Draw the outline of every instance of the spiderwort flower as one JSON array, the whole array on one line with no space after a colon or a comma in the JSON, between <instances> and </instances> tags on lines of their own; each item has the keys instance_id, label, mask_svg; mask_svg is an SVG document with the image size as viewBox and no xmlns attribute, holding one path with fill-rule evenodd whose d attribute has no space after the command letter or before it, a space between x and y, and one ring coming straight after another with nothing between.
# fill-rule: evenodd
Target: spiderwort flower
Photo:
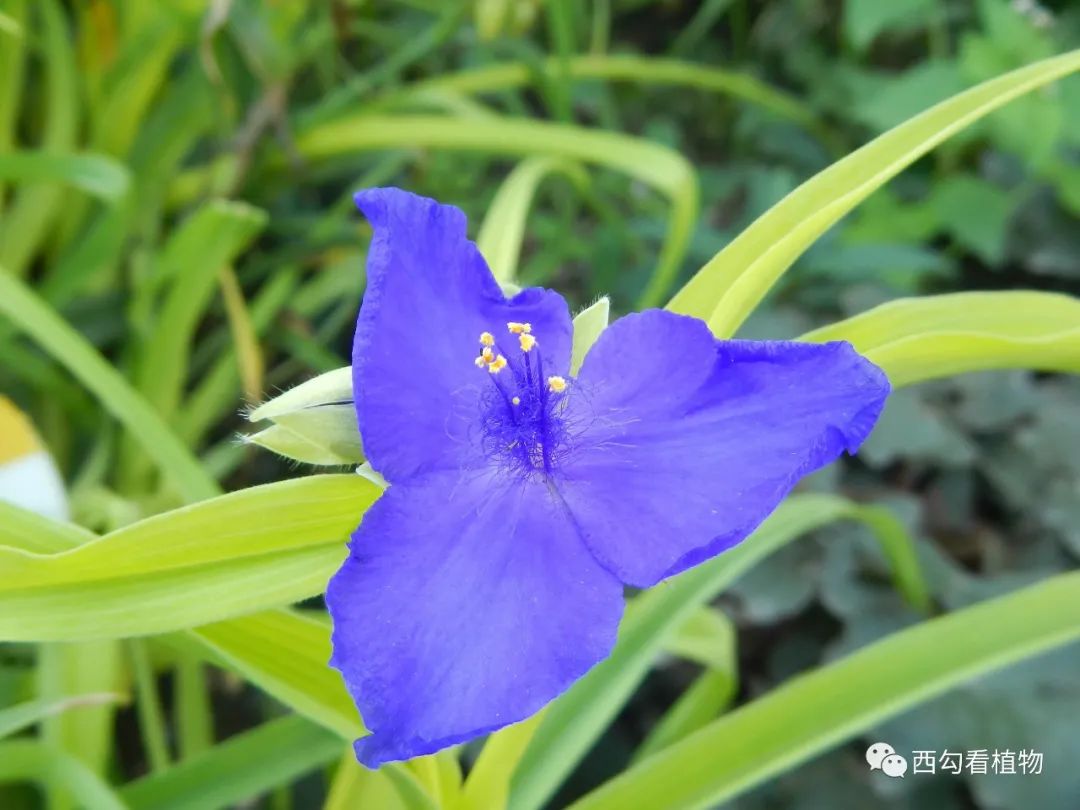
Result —
<instances>
[{"instance_id":1,"label":"spiderwort flower","mask_svg":"<svg viewBox=\"0 0 1080 810\"><path fill-rule=\"evenodd\" d=\"M611 651L623 606L623 586L648 587L739 543L771 512L802 476L857 448L871 431L890 388L884 373L845 343L718 341L698 319L656 310L625 316L603 331L576 377L570 376L571 322L565 301L553 291L532 288L506 299L471 240L462 211L393 188L359 192L356 203L374 226L365 296L354 335L353 370L357 418L366 456L391 485L366 514L352 538L348 559L329 583L327 601L334 624L332 665L339 669L372 734L356 742L357 756L368 767L434 752L534 714Z\"/></svg>"}]
</instances>

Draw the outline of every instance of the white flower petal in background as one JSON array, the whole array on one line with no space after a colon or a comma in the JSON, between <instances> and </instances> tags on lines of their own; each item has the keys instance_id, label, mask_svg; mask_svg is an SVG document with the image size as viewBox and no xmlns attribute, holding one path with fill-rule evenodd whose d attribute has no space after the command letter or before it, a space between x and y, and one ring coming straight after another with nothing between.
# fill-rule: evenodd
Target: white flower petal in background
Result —
<instances>
[{"instance_id":1,"label":"white flower petal in background","mask_svg":"<svg viewBox=\"0 0 1080 810\"><path fill-rule=\"evenodd\" d=\"M62 520L68 520L68 506L63 481L52 459L42 445L29 419L7 398L0 396L0 499L51 518Z\"/></svg>"}]
</instances>

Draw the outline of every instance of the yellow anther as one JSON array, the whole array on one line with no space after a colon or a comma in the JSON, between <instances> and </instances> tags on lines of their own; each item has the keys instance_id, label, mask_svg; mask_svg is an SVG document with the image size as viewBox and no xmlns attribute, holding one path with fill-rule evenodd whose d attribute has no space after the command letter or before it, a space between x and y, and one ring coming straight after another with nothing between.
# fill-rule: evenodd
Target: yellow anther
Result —
<instances>
[{"instance_id":1,"label":"yellow anther","mask_svg":"<svg viewBox=\"0 0 1080 810\"><path fill-rule=\"evenodd\" d=\"M521 334L519 337L519 343L521 348L524 352L528 352L537 344L536 338L530 334Z\"/></svg>"},{"instance_id":2,"label":"yellow anther","mask_svg":"<svg viewBox=\"0 0 1080 810\"><path fill-rule=\"evenodd\" d=\"M516 406L520 404L520 398L516 396L514 396L511 400L512 404Z\"/></svg>"},{"instance_id":3,"label":"yellow anther","mask_svg":"<svg viewBox=\"0 0 1080 810\"><path fill-rule=\"evenodd\" d=\"M495 358L493 351L489 348L485 346L482 350L480 355L474 361L477 367L482 368L492 363Z\"/></svg>"},{"instance_id":4,"label":"yellow anther","mask_svg":"<svg viewBox=\"0 0 1080 810\"><path fill-rule=\"evenodd\" d=\"M482 356L478 356L475 360L475 365L479 368L483 368L487 365L487 361Z\"/></svg>"},{"instance_id":5,"label":"yellow anther","mask_svg":"<svg viewBox=\"0 0 1080 810\"><path fill-rule=\"evenodd\" d=\"M497 373L507 366L507 361L502 355L498 355L493 360L488 363L488 369L490 373L495 374Z\"/></svg>"},{"instance_id":6,"label":"yellow anther","mask_svg":"<svg viewBox=\"0 0 1080 810\"><path fill-rule=\"evenodd\" d=\"M566 380L560 376L551 376L547 378L547 382L549 390L555 393L560 393L566 390L567 384Z\"/></svg>"},{"instance_id":7,"label":"yellow anther","mask_svg":"<svg viewBox=\"0 0 1080 810\"><path fill-rule=\"evenodd\" d=\"M531 324L527 323L509 322L507 325L508 329L511 333L520 335L523 334L527 334L531 332Z\"/></svg>"},{"instance_id":8,"label":"yellow anther","mask_svg":"<svg viewBox=\"0 0 1080 810\"><path fill-rule=\"evenodd\" d=\"M493 335L489 332L486 331L480 334L479 341L484 347L489 347L493 346L495 341Z\"/></svg>"}]
</instances>

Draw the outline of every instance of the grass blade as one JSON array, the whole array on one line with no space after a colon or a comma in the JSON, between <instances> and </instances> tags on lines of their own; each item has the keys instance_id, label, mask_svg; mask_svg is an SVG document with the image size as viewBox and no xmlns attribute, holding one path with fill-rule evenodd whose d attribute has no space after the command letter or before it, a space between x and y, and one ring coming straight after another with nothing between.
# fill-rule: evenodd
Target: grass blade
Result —
<instances>
[{"instance_id":1,"label":"grass blade","mask_svg":"<svg viewBox=\"0 0 1080 810\"><path fill-rule=\"evenodd\" d=\"M514 168L497 190L477 236L477 244L497 280L501 282L513 282L524 237L527 216L540 184L547 176L560 172L580 188L588 182L587 173L577 164L553 156L527 158Z\"/></svg>"},{"instance_id":2,"label":"grass blade","mask_svg":"<svg viewBox=\"0 0 1080 810\"><path fill-rule=\"evenodd\" d=\"M44 59L45 99L45 127L39 148L52 152L70 152L75 146L80 108L77 92L77 71L66 17L58 0L42 0L32 6L40 16L42 54ZM10 207L0 224L0 264L21 277L24 273L63 202L63 188L55 183L36 183L18 189Z\"/></svg>"},{"instance_id":3,"label":"grass blade","mask_svg":"<svg viewBox=\"0 0 1080 810\"><path fill-rule=\"evenodd\" d=\"M633 762L645 759L681 740L714 719L733 699L737 690L737 685L730 672L707 670L702 672L690 687L683 692L672 706L659 720L639 747L634 752Z\"/></svg>"},{"instance_id":4,"label":"grass blade","mask_svg":"<svg viewBox=\"0 0 1080 810\"><path fill-rule=\"evenodd\" d=\"M811 341L847 340L886 371L894 387L955 374L988 369L1019 368L1080 373L1080 300L1060 294L1026 291L960 293L894 300L866 312L805 334L801 339Z\"/></svg>"},{"instance_id":5,"label":"grass blade","mask_svg":"<svg viewBox=\"0 0 1080 810\"><path fill-rule=\"evenodd\" d=\"M28 288L0 267L0 312L27 333L98 398L107 411L120 421L168 477L185 500L196 501L212 497L220 492L218 486L143 398L138 395L124 378L76 331Z\"/></svg>"},{"instance_id":6,"label":"grass blade","mask_svg":"<svg viewBox=\"0 0 1080 810\"><path fill-rule=\"evenodd\" d=\"M900 631L839 661L792 680L771 693L719 719L679 743L646 760L572 805L575 810L614 810L632 806L638 810L689 810L714 806L872 726L969 679L1080 638L1080 572L1057 575L1041 583Z\"/></svg>"},{"instance_id":7,"label":"grass blade","mask_svg":"<svg viewBox=\"0 0 1080 810\"><path fill-rule=\"evenodd\" d=\"M707 320L717 337L730 337L792 263L820 236L867 196L932 148L971 123L1016 98L1080 69L1080 50L1021 68L976 86L937 105L884 134L808 180L754 222L701 269L669 302L668 309Z\"/></svg>"},{"instance_id":8,"label":"grass blade","mask_svg":"<svg viewBox=\"0 0 1080 810\"><path fill-rule=\"evenodd\" d=\"M64 183L108 202L116 201L126 194L130 186L130 174L124 165L107 156L87 153L65 153L41 151L25 151L0 154L0 179L22 183Z\"/></svg>"},{"instance_id":9,"label":"grass blade","mask_svg":"<svg viewBox=\"0 0 1080 810\"><path fill-rule=\"evenodd\" d=\"M645 676L666 640L701 606L765 556L799 536L832 521L853 516L855 505L840 497L820 495L796 495L784 502L751 537L735 548L642 594L629 606L614 652L548 707L546 714L513 779L511 805L517 810L535 810L546 803L577 762L587 752Z\"/></svg>"},{"instance_id":10,"label":"grass blade","mask_svg":"<svg viewBox=\"0 0 1080 810\"><path fill-rule=\"evenodd\" d=\"M127 806L102 779L75 758L46 744L30 741L11 741L0 744L0 782L31 781L46 787L63 787L70 795L78 796L82 805L93 810L127 810Z\"/></svg>"},{"instance_id":11,"label":"grass blade","mask_svg":"<svg viewBox=\"0 0 1080 810\"><path fill-rule=\"evenodd\" d=\"M820 133L822 129L813 111L793 96L776 89L747 74L702 65L680 60L638 56L593 54L569 58L566 65L567 76L574 80L628 81L648 85L678 85L730 96L768 110L776 115L790 119ZM471 94L493 92L532 84L536 76L536 66L517 63L504 64L475 68L417 83L403 93L414 92L424 89L438 89ZM540 65L541 76L550 77L557 75L560 66L553 57Z\"/></svg>"},{"instance_id":12,"label":"grass blade","mask_svg":"<svg viewBox=\"0 0 1080 810\"><path fill-rule=\"evenodd\" d=\"M0 709L0 738L12 735L38 723L47 717L83 707L120 702L124 696L113 693L91 693L52 700L36 700L28 701L12 706Z\"/></svg>"},{"instance_id":13,"label":"grass blade","mask_svg":"<svg viewBox=\"0 0 1080 810\"><path fill-rule=\"evenodd\" d=\"M266 213L245 204L217 199L199 209L173 234L161 255L159 276L168 283L161 309L155 318L152 331L146 342L137 376L139 387L160 412L170 418L178 404L187 372L191 341L199 319L218 284L219 274L247 245L266 224Z\"/></svg>"},{"instance_id":14,"label":"grass blade","mask_svg":"<svg viewBox=\"0 0 1080 810\"><path fill-rule=\"evenodd\" d=\"M618 170L653 187L668 197L672 207L667 231L656 269L639 301L641 307L654 306L663 298L677 274L696 223L698 208L698 190L695 170L681 155L659 144L618 133L537 121L507 118L475 119L415 115L391 116L356 114L309 127L298 134L296 146L300 154L310 159L323 159L375 149L398 149L407 145L520 156L544 155L588 162Z\"/></svg>"},{"instance_id":15,"label":"grass blade","mask_svg":"<svg viewBox=\"0 0 1080 810\"><path fill-rule=\"evenodd\" d=\"M0 501L0 551L0 555L5 554L5 547L40 554L50 554L66 550L98 537L95 534L74 524L60 522L43 516L4 501Z\"/></svg>"},{"instance_id":16,"label":"grass blade","mask_svg":"<svg viewBox=\"0 0 1080 810\"><path fill-rule=\"evenodd\" d=\"M280 610L265 612L241 619L206 625L169 639L169 643L194 651L215 663L237 673L290 708L338 734L341 739L351 740L364 735L366 731L338 673L328 666L331 650L329 624L295 611Z\"/></svg>"},{"instance_id":17,"label":"grass blade","mask_svg":"<svg viewBox=\"0 0 1080 810\"><path fill-rule=\"evenodd\" d=\"M165 771L133 781L120 791L120 797L131 810L206 810L231 806L280 786L288 784L298 777L335 759L341 752L341 741L337 736L301 717L292 716L270 721L255 729L238 735Z\"/></svg>"},{"instance_id":18,"label":"grass blade","mask_svg":"<svg viewBox=\"0 0 1080 810\"><path fill-rule=\"evenodd\" d=\"M249 489L147 519L58 555L36 555L14 549L0 549L0 638L7 640L54 640L111 638L171 631L292 602L319 593L345 553L344 538L356 526L363 511L382 490L359 475L311 476Z\"/></svg>"}]
</instances>

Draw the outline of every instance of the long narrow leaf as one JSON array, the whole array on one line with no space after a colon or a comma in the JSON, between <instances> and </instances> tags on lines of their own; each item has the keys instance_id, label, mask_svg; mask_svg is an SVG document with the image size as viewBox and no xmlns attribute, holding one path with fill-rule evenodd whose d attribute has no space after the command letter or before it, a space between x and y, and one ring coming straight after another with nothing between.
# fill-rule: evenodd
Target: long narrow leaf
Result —
<instances>
[{"instance_id":1,"label":"long narrow leaf","mask_svg":"<svg viewBox=\"0 0 1080 810\"><path fill-rule=\"evenodd\" d=\"M0 555L5 554L4 547L39 554L48 554L61 552L94 539L95 534L74 524L64 523L51 519L9 503L0 500Z\"/></svg>"},{"instance_id":2,"label":"long narrow leaf","mask_svg":"<svg viewBox=\"0 0 1080 810\"><path fill-rule=\"evenodd\" d=\"M17 592L44 585L107 581L252 557L341 541L358 523L360 516L382 491L362 477L348 474L311 476L251 488L150 517L61 554L41 555L11 550L0 551L0 592Z\"/></svg>"},{"instance_id":3,"label":"long narrow leaf","mask_svg":"<svg viewBox=\"0 0 1080 810\"><path fill-rule=\"evenodd\" d=\"M513 281L525 232L526 219L540 183L549 175L562 173L580 187L587 182L587 176L578 164L557 158L546 156L525 159L511 172L499 187L478 233L477 244L497 280L504 282Z\"/></svg>"},{"instance_id":4,"label":"long narrow leaf","mask_svg":"<svg viewBox=\"0 0 1080 810\"><path fill-rule=\"evenodd\" d=\"M331 650L329 625L294 611L279 610L262 613L240 619L216 623L197 628L171 641L191 650L189 637L198 640L212 656L212 661L233 671L294 710L338 734L343 740L352 740L366 733L358 712L346 691L340 675L328 666Z\"/></svg>"},{"instance_id":5,"label":"long narrow leaf","mask_svg":"<svg viewBox=\"0 0 1080 810\"><path fill-rule=\"evenodd\" d=\"M0 640L54 640L121 637L181 629L292 602L319 593L344 553L344 538L382 490L358 475L312 477L258 487L157 516L59 554L42 555L0 548Z\"/></svg>"},{"instance_id":6,"label":"long narrow leaf","mask_svg":"<svg viewBox=\"0 0 1080 810\"><path fill-rule=\"evenodd\" d=\"M876 724L967 680L1080 638L1080 572L1074 572L900 631L837 662L794 679L769 694L716 721L677 744L639 764L573 805L574 810L689 810L714 806Z\"/></svg>"},{"instance_id":7,"label":"long narrow leaf","mask_svg":"<svg viewBox=\"0 0 1080 810\"><path fill-rule=\"evenodd\" d=\"M45 93L45 127L39 146L47 151L66 152L74 149L81 107L77 95L78 74L71 44L67 18L58 0L41 0L33 5L41 20L40 53L44 61ZM21 277L24 273L63 202L64 187L52 181L21 186L0 223L0 264Z\"/></svg>"},{"instance_id":8,"label":"long narrow leaf","mask_svg":"<svg viewBox=\"0 0 1080 810\"><path fill-rule=\"evenodd\" d=\"M159 275L169 284L161 310L143 349L137 375L138 386L160 413L170 418L179 401L186 373L190 344L199 319L217 286L220 271L231 263L265 224L267 214L246 204L216 199L197 211L179 228L166 245L160 261Z\"/></svg>"},{"instance_id":9,"label":"long narrow leaf","mask_svg":"<svg viewBox=\"0 0 1080 810\"><path fill-rule=\"evenodd\" d=\"M750 75L680 60L624 55L589 54L573 57L566 62L567 77L577 80L597 79L613 81L628 81L646 85L679 85L730 96L767 109L776 114L796 121L812 129L821 130L815 114L796 98L772 87ZM467 93L493 92L529 84L536 75L533 66L517 63L511 63L472 69L424 81L402 92L435 88ZM543 75L552 75L559 67L555 59L549 59L540 66Z\"/></svg>"},{"instance_id":10,"label":"long narrow leaf","mask_svg":"<svg viewBox=\"0 0 1080 810\"><path fill-rule=\"evenodd\" d=\"M1059 294L1027 291L961 293L895 300L853 317L807 333L801 339L810 341L847 340L886 371L894 385L899 386L960 373L988 369L1021 368L1080 373L1080 300Z\"/></svg>"},{"instance_id":11,"label":"long narrow leaf","mask_svg":"<svg viewBox=\"0 0 1080 810\"><path fill-rule=\"evenodd\" d=\"M867 196L925 153L966 126L1020 96L1080 69L1080 50L1044 60L983 83L937 105L893 129L814 176L765 213L703 267L671 300L668 309L706 319L717 337L731 336L774 284L807 247Z\"/></svg>"},{"instance_id":12,"label":"long narrow leaf","mask_svg":"<svg viewBox=\"0 0 1080 810\"><path fill-rule=\"evenodd\" d=\"M0 738L14 734L36 724L47 717L82 707L118 702L123 699L122 695L111 693L93 693L52 700L35 700L0 709Z\"/></svg>"},{"instance_id":13,"label":"long narrow leaf","mask_svg":"<svg viewBox=\"0 0 1080 810\"><path fill-rule=\"evenodd\" d=\"M42 151L5 153L0 155L0 180L20 182L57 182L67 184L107 201L117 200L126 193L130 185L130 174L124 165L105 155L70 153L57 153Z\"/></svg>"},{"instance_id":14,"label":"long narrow leaf","mask_svg":"<svg viewBox=\"0 0 1080 810\"><path fill-rule=\"evenodd\" d=\"M201 810L229 807L279 786L288 784L298 777L335 759L341 752L341 741L336 735L301 717L292 716L270 721L255 729L236 736L168 770L135 781L124 787L119 795L131 810Z\"/></svg>"},{"instance_id":15,"label":"long narrow leaf","mask_svg":"<svg viewBox=\"0 0 1080 810\"><path fill-rule=\"evenodd\" d=\"M410 145L518 156L543 155L580 160L621 171L651 186L668 197L672 206L667 235L655 271L639 303L644 307L653 306L663 298L673 281L686 251L697 218L698 190L695 170L681 155L659 144L617 133L538 121L504 118L475 120L433 116L391 116L357 114L313 126L298 134L297 150L308 159L326 158L368 150L398 148Z\"/></svg>"},{"instance_id":16,"label":"long narrow leaf","mask_svg":"<svg viewBox=\"0 0 1080 810\"><path fill-rule=\"evenodd\" d=\"M150 406L131 387L125 378L120 374L74 329L28 288L0 267L0 312L29 335L66 368L97 397L104 407L128 429L144 450L170 478L186 500L195 501L212 497L220 492L217 485Z\"/></svg>"},{"instance_id":17,"label":"long narrow leaf","mask_svg":"<svg viewBox=\"0 0 1080 810\"><path fill-rule=\"evenodd\" d=\"M627 612L614 652L548 707L545 718L529 746L513 780L511 806L521 810L534 810L544 805L579 760L587 752L645 676L666 639L699 607L729 585L758 561L791 540L829 522L854 515L854 505L839 497L820 495L798 495L787 499L752 536L734 549L642 594Z\"/></svg>"},{"instance_id":18,"label":"long narrow leaf","mask_svg":"<svg viewBox=\"0 0 1080 810\"><path fill-rule=\"evenodd\" d=\"M97 810L127 810L126 805L105 782L76 758L43 743L22 740L0 743L0 782L34 782L46 787L62 787L72 795L79 797L82 805Z\"/></svg>"}]
</instances>

